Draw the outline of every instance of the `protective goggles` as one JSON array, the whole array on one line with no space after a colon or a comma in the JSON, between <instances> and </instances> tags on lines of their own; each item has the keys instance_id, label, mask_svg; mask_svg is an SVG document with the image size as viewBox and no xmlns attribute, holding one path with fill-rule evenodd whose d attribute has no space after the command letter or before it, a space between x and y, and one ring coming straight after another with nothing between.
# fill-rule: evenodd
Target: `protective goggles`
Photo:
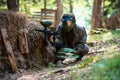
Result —
<instances>
[{"instance_id":1,"label":"protective goggles","mask_svg":"<svg viewBox=\"0 0 120 80\"><path fill-rule=\"evenodd\" d=\"M73 20L73 18L69 16L66 16L62 18L61 21L66 21Z\"/></svg>"}]
</instances>

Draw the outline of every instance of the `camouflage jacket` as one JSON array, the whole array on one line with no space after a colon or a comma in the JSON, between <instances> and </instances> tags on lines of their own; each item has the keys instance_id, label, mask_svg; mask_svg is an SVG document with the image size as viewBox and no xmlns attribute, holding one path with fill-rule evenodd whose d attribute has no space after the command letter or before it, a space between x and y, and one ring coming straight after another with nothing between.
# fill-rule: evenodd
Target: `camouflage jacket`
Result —
<instances>
[{"instance_id":1,"label":"camouflage jacket","mask_svg":"<svg viewBox=\"0 0 120 80\"><path fill-rule=\"evenodd\" d=\"M61 43L66 46L72 48L74 48L75 49L79 47L80 48L82 48L86 42L87 38L87 36L85 28L78 25L75 25L71 31L67 32L65 31L62 25L62 23L60 23L57 28L56 31L57 31L59 35L57 36L56 37L55 43L56 42L57 43Z\"/></svg>"}]
</instances>

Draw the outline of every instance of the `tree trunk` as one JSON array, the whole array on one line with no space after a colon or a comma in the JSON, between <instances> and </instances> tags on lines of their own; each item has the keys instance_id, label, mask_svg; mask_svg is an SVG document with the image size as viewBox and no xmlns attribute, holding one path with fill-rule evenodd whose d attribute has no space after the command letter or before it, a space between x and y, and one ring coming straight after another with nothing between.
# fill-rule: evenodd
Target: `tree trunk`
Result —
<instances>
[{"instance_id":1,"label":"tree trunk","mask_svg":"<svg viewBox=\"0 0 120 80\"><path fill-rule=\"evenodd\" d=\"M15 11L13 12L18 12L19 10L19 0L7 0L7 6L8 10Z\"/></svg>"},{"instance_id":2,"label":"tree trunk","mask_svg":"<svg viewBox=\"0 0 120 80\"><path fill-rule=\"evenodd\" d=\"M46 1L46 0L44 0L44 9L46 9L46 4L47 6Z\"/></svg>"},{"instance_id":3,"label":"tree trunk","mask_svg":"<svg viewBox=\"0 0 120 80\"><path fill-rule=\"evenodd\" d=\"M102 26L102 15L101 8L102 0L94 0L93 6L92 17L91 26L91 30L95 29L96 28L101 28Z\"/></svg>"},{"instance_id":4,"label":"tree trunk","mask_svg":"<svg viewBox=\"0 0 120 80\"><path fill-rule=\"evenodd\" d=\"M47 7L46 9L47 4L46 0L44 0L44 7L45 13L44 11L45 16L44 16L46 19L46 11Z\"/></svg>"},{"instance_id":5,"label":"tree trunk","mask_svg":"<svg viewBox=\"0 0 120 80\"><path fill-rule=\"evenodd\" d=\"M63 11L63 9L62 0L56 0L57 2L57 6L56 19L56 25L55 23L56 27L59 23L60 22Z\"/></svg>"},{"instance_id":6,"label":"tree trunk","mask_svg":"<svg viewBox=\"0 0 120 80\"><path fill-rule=\"evenodd\" d=\"M74 12L73 11L73 7L72 2L74 1L70 0L69 1L70 13Z\"/></svg>"}]
</instances>

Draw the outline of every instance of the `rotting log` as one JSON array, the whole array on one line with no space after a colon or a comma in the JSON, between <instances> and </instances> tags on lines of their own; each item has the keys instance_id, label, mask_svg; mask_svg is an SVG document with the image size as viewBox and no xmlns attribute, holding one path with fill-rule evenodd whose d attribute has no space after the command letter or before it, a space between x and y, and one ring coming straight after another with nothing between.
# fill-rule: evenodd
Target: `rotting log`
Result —
<instances>
[{"instance_id":1,"label":"rotting log","mask_svg":"<svg viewBox=\"0 0 120 80\"><path fill-rule=\"evenodd\" d=\"M27 61L28 63L30 68L32 68L32 66L30 62L31 62L29 51L28 44L28 39L27 35L28 31L26 28L23 28L19 30L18 34L19 46L21 53L25 56L27 56L25 57L29 60Z\"/></svg>"},{"instance_id":2,"label":"rotting log","mask_svg":"<svg viewBox=\"0 0 120 80\"><path fill-rule=\"evenodd\" d=\"M12 46L9 40L8 35L6 29L7 28L2 28L1 31L2 36L5 47L8 55L8 57L10 61L11 67L12 65L12 69L14 72L18 72L18 67L17 69L16 63L14 57Z\"/></svg>"},{"instance_id":3,"label":"rotting log","mask_svg":"<svg viewBox=\"0 0 120 80\"><path fill-rule=\"evenodd\" d=\"M24 29L20 29L19 32L18 36L19 38L19 46L21 53L29 53L28 43L27 34L28 32L26 28L22 28Z\"/></svg>"}]
</instances>

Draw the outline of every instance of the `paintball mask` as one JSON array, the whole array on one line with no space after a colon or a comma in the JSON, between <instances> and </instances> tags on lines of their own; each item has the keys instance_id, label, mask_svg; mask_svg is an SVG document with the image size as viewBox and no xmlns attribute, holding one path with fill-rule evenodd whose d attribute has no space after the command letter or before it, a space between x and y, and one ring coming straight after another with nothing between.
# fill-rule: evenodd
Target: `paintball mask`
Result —
<instances>
[{"instance_id":1,"label":"paintball mask","mask_svg":"<svg viewBox=\"0 0 120 80\"><path fill-rule=\"evenodd\" d=\"M75 22L75 15L71 13L66 13L68 14L64 14L61 20L62 22L69 21Z\"/></svg>"},{"instance_id":2,"label":"paintball mask","mask_svg":"<svg viewBox=\"0 0 120 80\"><path fill-rule=\"evenodd\" d=\"M70 13L66 14L64 14L61 20L62 22L63 28L68 32L72 29L75 23L75 18L74 14Z\"/></svg>"}]
</instances>

